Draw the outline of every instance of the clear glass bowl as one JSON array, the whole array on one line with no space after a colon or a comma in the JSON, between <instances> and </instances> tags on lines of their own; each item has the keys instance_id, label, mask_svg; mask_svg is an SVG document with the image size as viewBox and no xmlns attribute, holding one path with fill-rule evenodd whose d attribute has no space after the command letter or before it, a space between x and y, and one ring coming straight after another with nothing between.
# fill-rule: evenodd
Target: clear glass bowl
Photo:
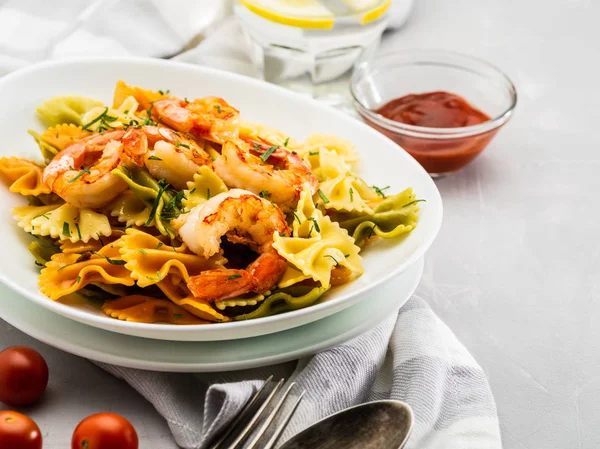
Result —
<instances>
[{"instance_id":1,"label":"clear glass bowl","mask_svg":"<svg viewBox=\"0 0 600 449\"><path fill-rule=\"evenodd\" d=\"M482 152L503 125L510 119L517 102L517 93L514 85L506 75L494 66L480 59L452 52L433 50L412 50L384 54L360 64L356 69L351 80L351 93L355 109L364 121L393 140L412 155L434 177L454 172L464 167ZM434 128L410 125L391 120L374 111L390 100L410 94L431 92L445 91L459 95L491 117L489 121L476 125L457 128Z\"/></svg>"}]
</instances>

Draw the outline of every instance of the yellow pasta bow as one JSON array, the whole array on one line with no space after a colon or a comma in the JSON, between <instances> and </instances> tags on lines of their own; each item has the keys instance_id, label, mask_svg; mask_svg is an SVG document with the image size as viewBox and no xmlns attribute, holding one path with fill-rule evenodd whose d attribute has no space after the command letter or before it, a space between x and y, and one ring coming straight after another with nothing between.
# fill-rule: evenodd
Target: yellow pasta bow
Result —
<instances>
[{"instance_id":1,"label":"yellow pasta bow","mask_svg":"<svg viewBox=\"0 0 600 449\"><path fill-rule=\"evenodd\" d=\"M334 152L341 156L346 163L351 164L355 164L360 160L357 152L351 142L333 135L317 133L313 133L306 140L296 151L303 157L307 157L311 153L316 153L324 149Z\"/></svg>"},{"instance_id":2,"label":"yellow pasta bow","mask_svg":"<svg viewBox=\"0 0 600 449\"><path fill-rule=\"evenodd\" d=\"M396 195L388 196L375 207L372 213L365 214L343 213L337 213L332 215L333 219L339 222L341 226L350 232L359 246L363 245L371 238L375 236L387 239L396 238L404 234L411 232L417 225L420 207L418 203L425 200L418 200L410 187Z\"/></svg>"},{"instance_id":3,"label":"yellow pasta bow","mask_svg":"<svg viewBox=\"0 0 600 449\"><path fill-rule=\"evenodd\" d=\"M36 108L42 122L47 126L53 126L61 124L66 124L83 125L82 116L91 109L95 107L103 106L103 102L96 100L80 96L61 96L48 99L41 105Z\"/></svg>"},{"instance_id":4,"label":"yellow pasta bow","mask_svg":"<svg viewBox=\"0 0 600 449\"><path fill-rule=\"evenodd\" d=\"M115 109L120 107L129 97L133 97L137 104L136 108L139 112L148 109L153 102L161 99L168 98L168 93L157 91L153 91L135 86L127 85L123 80L119 80L116 85L113 98L113 108Z\"/></svg>"},{"instance_id":5,"label":"yellow pasta bow","mask_svg":"<svg viewBox=\"0 0 600 449\"><path fill-rule=\"evenodd\" d=\"M219 254L207 259L203 257L190 253L185 245L175 247L165 244L157 238L140 230L128 229L125 236L119 240L121 248L121 258L127 262L126 266L131 272L131 276L141 288L156 284L165 279L171 274L188 283L190 276L196 275L205 270L220 268L226 263L226 259Z\"/></svg>"},{"instance_id":6,"label":"yellow pasta bow","mask_svg":"<svg viewBox=\"0 0 600 449\"><path fill-rule=\"evenodd\" d=\"M13 207L13 215L19 227L32 234L76 242L80 241L87 242L91 239L99 239L103 236L109 236L113 233L107 217L90 209L80 209L67 204L61 205Z\"/></svg>"},{"instance_id":7,"label":"yellow pasta bow","mask_svg":"<svg viewBox=\"0 0 600 449\"><path fill-rule=\"evenodd\" d=\"M4 157L0 159L0 173L11 183L9 189L12 192L27 195L38 196L42 194L48 194L52 191L42 182L43 169L37 164L25 159L14 157Z\"/></svg>"},{"instance_id":8,"label":"yellow pasta bow","mask_svg":"<svg viewBox=\"0 0 600 449\"><path fill-rule=\"evenodd\" d=\"M271 144L281 146L290 149L295 149L299 147L298 143L288 135L274 128L242 120L239 127L240 138L262 140Z\"/></svg>"},{"instance_id":9,"label":"yellow pasta bow","mask_svg":"<svg viewBox=\"0 0 600 449\"><path fill-rule=\"evenodd\" d=\"M126 128L131 125L141 125L144 121L136 114L138 107L138 103L134 97L130 96L117 108L109 108L102 106L93 108L83 115L82 119L83 123L87 125L87 129L96 132L101 132L110 129L121 129Z\"/></svg>"},{"instance_id":10,"label":"yellow pasta bow","mask_svg":"<svg viewBox=\"0 0 600 449\"><path fill-rule=\"evenodd\" d=\"M127 226L143 226L148 221L151 211L132 191L128 190L122 194L108 206L108 210L111 216L116 217L119 222L123 223Z\"/></svg>"},{"instance_id":11,"label":"yellow pasta bow","mask_svg":"<svg viewBox=\"0 0 600 449\"><path fill-rule=\"evenodd\" d=\"M347 268L355 274L362 274L364 270L361 264L360 249L354 244L354 240L346 231L315 207L308 189L303 189L294 217L292 237L286 237L275 233L273 246L277 252L306 276L318 282L327 289L330 285L331 271L338 264Z\"/></svg>"},{"instance_id":12,"label":"yellow pasta bow","mask_svg":"<svg viewBox=\"0 0 600 449\"><path fill-rule=\"evenodd\" d=\"M161 323L185 325L202 324L206 324L210 322L199 318L167 299L162 299L154 298L142 295L131 295L104 302L101 310L107 315L120 320L133 322L150 323Z\"/></svg>"},{"instance_id":13,"label":"yellow pasta bow","mask_svg":"<svg viewBox=\"0 0 600 449\"><path fill-rule=\"evenodd\" d=\"M59 151L61 151L73 144L91 135L91 131L84 130L79 126L72 124L60 124L49 128L40 135L40 139L47 144Z\"/></svg>"},{"instance_id":14,"label":"yellow pasta bow","mask_svg":"<svg viewBox=\"0 0 600 449\"><path fill-rule=\"evenodd\" d=\"M195 298L191 293L184 282L174 283L172 277L170 277L156 284L169 299L179 306L184 308L189 312L198 317L213 322L225 322L230 319L216 310L207 300Z\"/></svg>"},{"instance_id":15,"label":"yellow pasta bow","mask_svg":"<svg viewBox=\"0 0 600 449\"><path fill-rule=\"evenodd\" d=\"M90 284L118 284L128 286L134 285L134 281L120 256L118 243L114 242L107 245L92 255L68 254L60 253L53 255L51 259L41 271L39 278L40 291L47 296L54 300L75 292Z\"/></svg>"},{"instance_id":16,"label":"yellow pasta bow","mask_svg":"<svg viewBox=\"0 0 600 449\"><path fill-rule=\"evenodd\" d=\"M187 181L187 190L184 191L184 198L182 202L186 209L191 209L196 206L202 204L212 197L229 190L223 181L216 174L210 167L202 166L194 176L192 181Z\"/></svg>"},{"instance_id":17,"label":"yellow pasta bow","mask_svg":"<svg viewBox=\"0 0 600 449\"><path fill-rule=\"evenodd\" d=\"M322 148L318 151L309 153L305 156L320 183L320 190L329 201L322 205L327 209L365 213L372 213L372 206L378 203L381 199L362 179L353 174L342 156L332 150Z\"/></svg>"}]
</instances>

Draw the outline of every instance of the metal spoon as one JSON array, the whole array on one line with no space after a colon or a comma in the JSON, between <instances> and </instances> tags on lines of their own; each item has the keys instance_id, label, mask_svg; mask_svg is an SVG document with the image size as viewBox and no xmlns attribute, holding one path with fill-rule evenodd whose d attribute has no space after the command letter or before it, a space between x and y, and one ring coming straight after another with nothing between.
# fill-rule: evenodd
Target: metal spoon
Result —
<instances>
[{"instance_id":1,"label":"metal spoon","mask_svg":"<svg viewBox=\"0 0 600 449\"><path fill-rule=\"evenodd\" d=\"M412 428L413 418L412 409L405 403L393 400L382 400L356 406L334 414L316 423L287 441L280 449L400 449L406 444Z\"/></svg>"}]
</instances>

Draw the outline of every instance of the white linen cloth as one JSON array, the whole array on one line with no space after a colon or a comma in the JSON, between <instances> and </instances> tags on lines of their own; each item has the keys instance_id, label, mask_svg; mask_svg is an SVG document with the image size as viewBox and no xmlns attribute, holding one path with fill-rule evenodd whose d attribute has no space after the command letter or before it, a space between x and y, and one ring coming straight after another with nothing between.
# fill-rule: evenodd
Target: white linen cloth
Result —
<instances>
[{"instance_id":1,"label":"white linen cloth","mask_svg":"<svg viewBox=\"0 0 600 449\"><path fill-rule=\"evenodd\" d=\"M318 420L336 411L362 402L387 398L403 400L413 407L416 420L408 449L499 449L501 444L496 406L484 373L466 349L420 298L414 296L400 311L373 330L351 341L296 362L258 369L223 374L182 374L149 372L106 365L100 366L126 381L149 401L167 421L178 444L184 448L204 448L215 434L226 425L247 399L269 374L293 378L307 394L282 438L282 442ZM8 0L0 8L0 75L40 60L77 56L104 55L137 55L166 57L177 54L179 60L208 65L253 76L254 72L240 37L240 30L234 19L221 20L231 13L231 1L201 0L98 0L90 2L83 0ZM410 6L409 0L395 0L392 12L392 25L400 26Z\"/></svg>"}]
</instances>

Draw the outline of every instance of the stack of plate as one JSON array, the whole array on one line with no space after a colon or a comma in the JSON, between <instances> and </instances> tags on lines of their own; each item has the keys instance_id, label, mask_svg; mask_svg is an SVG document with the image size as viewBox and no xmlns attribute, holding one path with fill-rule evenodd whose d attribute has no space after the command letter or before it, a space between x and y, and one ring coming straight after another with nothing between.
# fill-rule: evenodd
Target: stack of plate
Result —
<instances>
[{"instance_id":1,"label":"stack of plate","mask_svg":"<svg viewBox=\"0 0 600 449\"><path fill-rule=\"evenodd\" d=\"M0 111L3 118L3 144L0 148L0 156L16 155L38 159L37 149L26 130L39 127L32 110L45 99L56 95L77 94L101 99L110 104L113 86L120 78L131 84L169 89L181 97L221 96L241 111L244 118L284 130L299 140L314 132L334 134L352 141L361 156L360 173L367 181L390 187L390 193L411 186L418 196L427 200L421 207L419 226L402 241L380 241L363 251L365 274L352 283L333 289L322 303L305 309L251 321L192 326L154 325L119 321L105 316L91 307L68 305L52 301L38 292L37 280L38 272L27 249L27 236L12 220L11 211L22 199L4 189L0 191L0 226L4 239L4 256L0 260L0 280L14 291L0 286L0 317L33 337L69 352L99 361L144 369L176 371L219 371L240 369L290 360L336 345L372 328L391 315L409 298L421 278L424 254L433 241L441 225L442 207L440 195L431 179L415 160L391 141L369 127L337 111L278 87L238 75L200 67L158 60L110 58L43 63L10 75L0 80Z\"/></svg>"}]
</instances>

